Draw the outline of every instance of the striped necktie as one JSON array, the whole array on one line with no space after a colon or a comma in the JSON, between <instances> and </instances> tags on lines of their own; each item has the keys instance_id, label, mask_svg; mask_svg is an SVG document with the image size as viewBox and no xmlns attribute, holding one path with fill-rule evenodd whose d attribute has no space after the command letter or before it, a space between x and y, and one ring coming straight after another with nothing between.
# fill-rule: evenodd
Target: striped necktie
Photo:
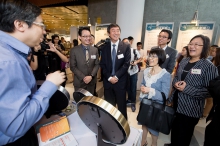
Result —
<instances>
[{"instance_id":1,"label":"striped necktie","mask_svg":"<svg viewBox=\"0 0 220 146\"><path fill-rule=\"evenodd\" d=\"M89 55L88 48L84 48L86 49L86 63L89 64Z\"/></svg>"}]
</instances>

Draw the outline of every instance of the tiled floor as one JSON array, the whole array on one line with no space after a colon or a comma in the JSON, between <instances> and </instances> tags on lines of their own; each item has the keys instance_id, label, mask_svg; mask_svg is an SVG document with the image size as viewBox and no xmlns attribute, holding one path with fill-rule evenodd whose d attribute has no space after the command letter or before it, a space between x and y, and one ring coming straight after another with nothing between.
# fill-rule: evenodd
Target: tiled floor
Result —
<instances>
[{"instance_id":1,"label":"tiled floor","mask_svg":"<svg viewBox=\"0 0 220 146\"><path fill-rule=\"evenodd\" d=\"M203 120L200 120L196 127L194 131L194 133L190 146L203 146L203 144L205 128L207 124L205 123L205 119L201 119ZM138 129L141 129L141 126L137 124L136 118L139 110L139 106L140 102L138 98L139 92L138 90L137 93L136 111L134 112L131 111L130 107L127 108L128 120L129 125ZM161 133L159 135L158 142L158 146L163 146L165 142L166 143L169 143L170 141L170 135L165 135ZM99 97L103 98L103 92L104 94L102 82L97 82L97 86L96 90L99 96ZM66 87L65 87L70 94L71 98L74 91L74 87L73 87L72 83L67 83ZM148 134L147 138L149 145L151 142L151 138L150 134Z\"/></svg>"}]
</instances>

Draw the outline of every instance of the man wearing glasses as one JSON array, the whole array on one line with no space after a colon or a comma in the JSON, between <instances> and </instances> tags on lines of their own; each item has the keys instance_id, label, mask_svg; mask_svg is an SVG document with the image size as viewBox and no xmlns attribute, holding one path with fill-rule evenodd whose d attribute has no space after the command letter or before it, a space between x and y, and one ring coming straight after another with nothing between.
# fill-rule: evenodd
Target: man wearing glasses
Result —
<instances>
[{"instance_id":1,"label":"man wearing glasses","mask_svg":"<svg viewBox=\"0 0 220 146\"><path fill-rule=\"evenodd\" d=\"M78 33L81 44L77 46L75 46L72 50L71 48L70 57L70 68L71 70L74 74L74 81L73 83L75 91L79 89L80 88L82 88L88 91L92 94L94 95L95 86L97 79L97 72L99 68L99 60L98 49L92 46L90 46L90 42L91 36L90 29L86 27L79 29Z\"/></svg>"},{"instance_id":2,"label":"man wearing glasses","mask_svg":"<svg viewBox=\"0 0 220 146\"><path fill-rule=\"evenodd\" d=\"M42 118L49 105L49 100L53 94L57 91L58 87L65 79L65 75L59 71L49 74L46 78L46 80L37 91L36 82L31 69L28 63L27 59L30 52L30 48L39 45L45 34L45 29L41 15L41 9L25 0L1 0L0 3L0 52L0 77L1 81L0 98L0 145L21 146L37 146L38 144L35 132L33 125ZM49 47L54 47L51 43Z\"/></svg>"},{"instance_id":3,"label":"man wearing glasses","mask_svg":"<svg viewBox=\"0 0 220 146\"><path fill-rule=\"evenodd\" d=\"M164 50L165 50L166 55L166 59L164 63L161 66L161 68L165 68L167 71L168 72L171 74L174 68L177 54L177 51L173 48L168 46L168 45L171 40L172 36L172 32L169 30L164 29L162 30L161 31L158 36L158 44L159 48L163 49ZM158 47L154 47L152 49L156 48Z\"/></svg>"}]
</instances>

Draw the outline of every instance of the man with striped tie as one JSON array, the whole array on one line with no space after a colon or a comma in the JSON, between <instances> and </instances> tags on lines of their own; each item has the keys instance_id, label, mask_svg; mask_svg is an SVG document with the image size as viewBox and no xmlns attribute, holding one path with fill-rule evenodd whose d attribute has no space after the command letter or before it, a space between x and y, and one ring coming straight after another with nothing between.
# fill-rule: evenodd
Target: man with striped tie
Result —
<instances>
[{"instance_id":1,"label":"man with striped tie","mask_svg":"<svg viewBox=\"0 0 220 146\"><path fill-rule=\"evenodd\" d=\"M73 84L76 92L79 88L82 88L88 91L92 94L94 94L95 86L97 79L97 72L99 68L99 57L97 48L90 46L91 33L89 28L85 27L79 29L78 33L81 44L77 46L75 46L72 50L71 48L70 57L70 68L71 70L74 74L74 80Z\"/></svg>"}]
</instances>

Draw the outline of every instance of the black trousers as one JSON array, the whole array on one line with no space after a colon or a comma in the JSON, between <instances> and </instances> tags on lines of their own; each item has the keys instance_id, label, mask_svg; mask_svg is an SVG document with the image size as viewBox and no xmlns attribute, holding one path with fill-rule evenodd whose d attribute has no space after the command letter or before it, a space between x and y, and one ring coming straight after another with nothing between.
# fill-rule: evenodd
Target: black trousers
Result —
<instances>
[{"instance_id":1,"label":"black trousers","mask_svg":"<svg viewBox=\"0 0 220 146\"><path fill-rule=\"evenodd\" d=\"M199 120L199 118L195 118L191 117L178 113L176 113L176 117L175 117L171 131L171 145L174 146L188 146L190 145L191 139L193 135L194 129L197 124Z\"/></svg>"},{"instance_id":2,"label":"black trousers","mask_svg":"<svg viewBox=\"0 0 220 146\"><path fill-rule=\"evenodd\" d=\"M114 106L116 106L117 103L118 110L123 114L126 119L127 119L127 114L126 99L126 89L120 89L116 86L112 85L112 87L108 89L104 89L104 99Z\"/></svg>"},{"instance_id":3,"label":"black trousers","mask_svg":"<svg viewBox=\"0 0 220 146\"><path fill-rule=\"evenodd\" d=\"M211 122L206 126L205 133L205 137L204 146L211 146L220 145L218 144L219 142L220 134L219 130L220 132L220 119L218 118L213 118Z\"/></svg>"},{"instance_id":4,"label":"black trousers","mask_svg":"<svg viewBox=\"0 0 220 146\"><path fill-rule=\"evenodd\" d=\"M30 130L26 132L26 134L15 141L11 143L4 145L7 146L38 146L38 142L37 135L33 126L31 129L28 129Z\"/></svg>"}]
</instances>

